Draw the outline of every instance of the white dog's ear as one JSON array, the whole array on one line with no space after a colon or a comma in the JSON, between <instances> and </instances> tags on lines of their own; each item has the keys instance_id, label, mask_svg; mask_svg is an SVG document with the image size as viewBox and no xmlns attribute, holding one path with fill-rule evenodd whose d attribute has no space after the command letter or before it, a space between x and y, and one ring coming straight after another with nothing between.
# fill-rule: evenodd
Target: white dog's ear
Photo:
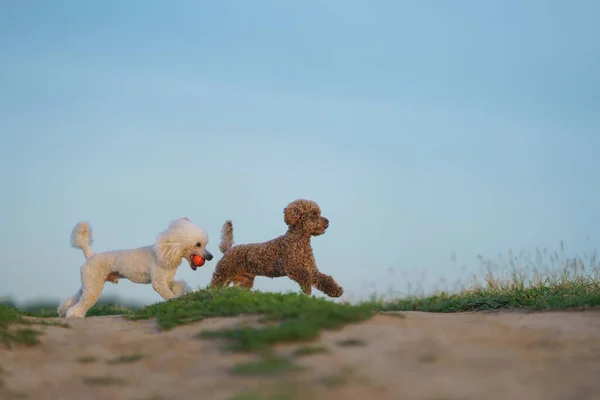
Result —
<instances>
[{"instance_id":1,"label":"white dog's ear","mask_svg":"<svg viewBox=\"0 0 600 400\"><path fill-rule=\"evenodd\" d=\"M191 222L188 218L180 218L170 223L168 228L157 237L154 247L154 251L161 266L168 268L176 268L180 263L185 254L187 248L199 242L204 243L208 243L208 237L205 231Z\"/></svg>"},{"instance_id":2,"label":"white dog's ear","mask_svg":"<svg viewBox=\"0 0 600 400\"><path fill-rule=\"evenodd\" d=\"M173 221L165 231L159 234L153 248L160 265L167 268L176 268L181 262L183 255L182 243L180 231L181 219Z\"/></svg>"},{"instance_id":3,"label":"white dog's ear","mask_svg":"<svg viewBox=\"0 0 600 400\"><path fill-rule=\"evenodd\" d=\"M167 268L173 268L177 267L180 263L183 256L183 252L181 248L179 243L175 243L168 240L162 240L158 239L154 246L154 251L160 265Z\"/></svg>"}]
</instances>

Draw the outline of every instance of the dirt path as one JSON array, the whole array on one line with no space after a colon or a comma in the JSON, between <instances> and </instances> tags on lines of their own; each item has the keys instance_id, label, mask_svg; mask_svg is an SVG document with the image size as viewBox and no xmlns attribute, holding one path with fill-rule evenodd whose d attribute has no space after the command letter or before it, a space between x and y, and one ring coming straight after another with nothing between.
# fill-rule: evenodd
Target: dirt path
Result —
<instances>
[{"instance_id":1,"label":"dirt path","mask_svg":"<svg viewBox=\"0 0 600 400\"><path fill-rule=\"evenodd\" d=\"M412 312L377 316L364 323L350 326L335 332L325 332L317 342L277 346L276 353L288 356L300 348L308 353L307 345L319 347L322 352L295 358L294 362L303 368L285 377L250 378L230 375L229 369L238 363L254 360L255 356L224 354L214 341L193 338L201 330L235 325L245 321L239 318L215 318L160 334L152 321L129 322L119 317L93 317L69 322L72 328L47 327L40 346L0 349L1 379L0 398L55 399L165 400L190 399L231 399L243 392L246 400L267 398L274 393L300 399L410 399L441 400L486 399L569 400L600 399L600 311L580 312L511 313L491 314L431 314Z\"/></svg>"}]
</instances>

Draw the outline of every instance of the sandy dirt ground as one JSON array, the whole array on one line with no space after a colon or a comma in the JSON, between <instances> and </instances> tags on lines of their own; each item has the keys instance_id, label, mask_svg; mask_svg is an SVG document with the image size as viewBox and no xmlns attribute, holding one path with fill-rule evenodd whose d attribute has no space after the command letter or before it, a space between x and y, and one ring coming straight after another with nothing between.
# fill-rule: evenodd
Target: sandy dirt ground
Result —
<instances>
[{"instance_id":1,"label":"sandy dirt ground","mask_svg":"<svg viewBox=\"0 0 600 400\"><path fill-rule=\"evenodd\" d=\"M395 399L454 400L479 399L575 400L600 399L600 311L585 311L529 313L517 312L493 313L434 314L414 312L379 314L364 323L350 325L338 331L327 331L315 342L276 346L275 352L284 357L308 345L321 347L325 351L293 359L299 369L286 375L257 378L232 375L229 370L236 364L257 359L254 355L224 353L215 341L195 338L199 331L250 322L251 318L216 318L162 332L158 331L153 321L127 321L119 317L94 317L69 321L70 328L47 326L40 345L32 347L21 346L10 349L0 348L0 399L108 399L112 400L245 399Z\"/></svg>"}]
</instances>

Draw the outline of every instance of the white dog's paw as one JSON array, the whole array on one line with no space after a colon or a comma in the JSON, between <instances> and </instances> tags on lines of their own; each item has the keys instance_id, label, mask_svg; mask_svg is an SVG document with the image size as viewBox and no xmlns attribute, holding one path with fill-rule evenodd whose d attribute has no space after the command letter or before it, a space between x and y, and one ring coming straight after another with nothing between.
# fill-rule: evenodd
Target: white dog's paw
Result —
<instances>
[{"instance_id":1,"label":"white dog's paw","mask_svg":"<svg viewBox=\"0 0 600 400\"><path fill-rule=\"evenodd\" d=\"M69 301L70 299L61 304L58 308L57 311L59 317L62 318L66 317L66 314L68 310L74 303Z\"/></svg>"},{"instance_id":2,"label":"white dog's paw","mask_svg":"<svg viewBox=\"0 0 600 400\"><path fill-rule=\"evenodd\" d=\"M183 295L192 291L191 287L184 281L173 281L170 286L172 290L176 297L179 297Z\"/></svg>"},{"instance_id":3,"label":"white dog's paw","mask_svg":"<svg viewBox=\"0 0 600 400\"><path fill-rule=\"evenodd\" d=\"M66 313L66 318L84 318L86 313L85 311L79 308L75 307L72 307L68 309Z\"/></svg>"}]
</instances>

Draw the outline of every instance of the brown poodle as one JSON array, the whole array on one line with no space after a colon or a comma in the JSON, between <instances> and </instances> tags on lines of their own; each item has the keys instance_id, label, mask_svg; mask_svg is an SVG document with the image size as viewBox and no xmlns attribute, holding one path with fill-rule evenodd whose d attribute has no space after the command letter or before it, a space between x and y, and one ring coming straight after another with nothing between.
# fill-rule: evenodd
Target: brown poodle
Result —
<instances>
[{"instance_id":1,"label":"brown poodle","mask_svg":"<svg viewBox=\"0 0 600 400\"><path fill-rule=\"evenodd\" d=\"M343 293L343 288L338 285L331 276L322 273L318 271L311 246L311 236L323 235L330 224L327 218L321 216L321 211L318 205L313 201L300 199L289 204L284 210L284 221L289 227L285 234L266 242L233 246L233 228L231 220L226 221L222 229L221 242L219 248L224 254L215 267L210 286L227 286L233 282L235 286L249 288L253 288L255 276L278 277L287 276L298 283L304 293L308 295L312 295L312 286L331 297L340 297Z\"/></svg>"}]
</instances>

